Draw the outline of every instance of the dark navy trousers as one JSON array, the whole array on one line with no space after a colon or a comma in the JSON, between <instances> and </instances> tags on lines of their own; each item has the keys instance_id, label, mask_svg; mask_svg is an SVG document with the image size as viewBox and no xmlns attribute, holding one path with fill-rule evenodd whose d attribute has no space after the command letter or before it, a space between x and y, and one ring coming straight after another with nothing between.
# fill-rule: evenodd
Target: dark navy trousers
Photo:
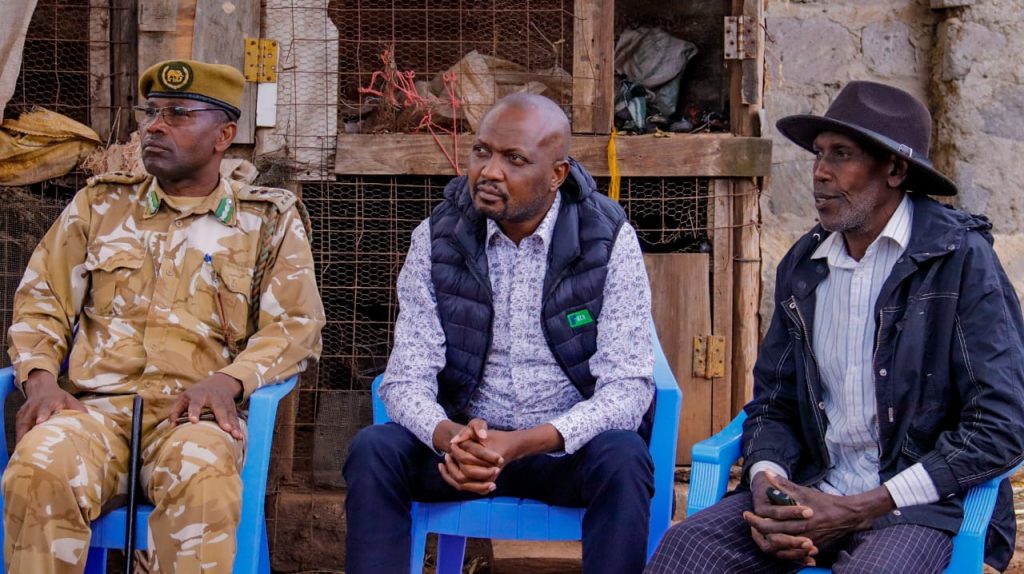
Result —
<instances>
[{"instance_id":1,"label":"dark navy trousers","mask_svg":"<svg viewBox=\"0 0 1024 574\"><path fill-rule=\"evenodd\" d=\"M533 498L552 505L586 508L582 525L584 573L589 574L638 574L644 569L649 525L650 500L653 494L653 466L647 446L636 432L607 430L574 454L563 456L542 455L527 457L507 464L496 482L497 489L490 495ZM429 502L476 499L478 495L459 492L443 481L437 468L441 458L403 427L391 423L364 428L353 441L343 471L348 488L346 500L347 527L346 570L348 574L408 574L411 545L411 504L413 500Z\"/></svg>"}]
</instances>

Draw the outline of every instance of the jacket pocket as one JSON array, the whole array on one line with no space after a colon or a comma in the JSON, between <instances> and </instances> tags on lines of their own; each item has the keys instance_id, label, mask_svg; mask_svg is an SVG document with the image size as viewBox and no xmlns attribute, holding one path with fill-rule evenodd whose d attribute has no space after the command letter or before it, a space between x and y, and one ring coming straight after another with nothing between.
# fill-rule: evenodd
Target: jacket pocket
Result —
<instances>
[{"instance_id":1,"label":"jacket pocket","mask_svg":"<svg viewBox=\"0 0 1024 574\"><path fill-rule=\"evenodd\" d=\"M84 267L90 272L91 286L91 300L87 307L91 306L95 313L106 316L122 316L141 303L141 298L145 297L146 282L139 272L143 265L146 257L145 250L140 246L126 246L103 244L89 247Z\"/></svg>"},{"instance_id":2,"label":"jacket pocket","mask_svg":"<svg viewBox=\"0 0 1024 574\"><path fill-rule=\"evenodd\" d=\"M241 266L227 259L214 256L213 261L213 267L216 273L216 280L211 287L214 291L213 300L215 306L213 310L219 317L223 307L223 319L220 324L216 325L226 337L228 329L233 340L240 340L245 338L247 334L252 278L253 273L252 269Z\"/></svg>"}]
</instances>

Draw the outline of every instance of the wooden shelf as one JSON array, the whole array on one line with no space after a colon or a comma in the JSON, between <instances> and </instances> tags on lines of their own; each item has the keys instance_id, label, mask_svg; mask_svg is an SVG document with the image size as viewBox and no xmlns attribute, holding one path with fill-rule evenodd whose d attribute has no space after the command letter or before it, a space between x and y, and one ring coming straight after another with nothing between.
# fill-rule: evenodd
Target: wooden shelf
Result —
<instances>
[{"instance_id":1,"label":"wooden shelf","mask_svg":"<svg viewBox=\"0 0 1024 574\"><path fill-rule=\"evenodd\" d=\"M768 139L734 136L727 134L668 134L666 138L653 135L616 137L616 147L620 175L626 177L716 177L727 178L768 176L771 164L771 143ZM337 174L364 175L454 175L454 170L433 138L424 134L340 134L337 143L335 170ZM609 176L607 156L608 135L574 135L570 154L579 161L596 177ZM458 136L460 163L465 173L473 135ZM452 137L441 137L440 142L452 153Z\"/></svg>"}]
</instances>

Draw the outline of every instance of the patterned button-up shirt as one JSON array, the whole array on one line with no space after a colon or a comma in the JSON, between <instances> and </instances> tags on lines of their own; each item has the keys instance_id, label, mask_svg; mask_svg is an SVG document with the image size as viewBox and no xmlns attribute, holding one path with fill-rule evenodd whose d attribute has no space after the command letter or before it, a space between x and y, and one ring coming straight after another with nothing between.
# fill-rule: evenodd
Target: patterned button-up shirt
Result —
<instances>
[{"instance_id":1,"label":"patterned button-up shirt","mask_svg":"<svg viewBox=\"0 0 1024 574\"><path fill-rule=\"evenodd\" d=\"M316 284L309 243L290 191L251 187L225 179L205 198L173 197L162 191L154 178L114 175L95 178L77 194L37 247L15 297L13 322L9 332L10 351L20 385L34 368L57 373L68 350L76 318L79 323L67 368L73 391L100 394L138 393L175 394L218 371L242 381L245 397L262 385L282 380L304 369L309 359L319 357L324 314ZM259 317L250 329L248 312L263 215L272 203L282 216L270 243L277 256L263 278ZM239 352L232 361L228 343Z\"/></svg>"},{"instance_id":2,"label":"patterned button-up shirt","mask_svg":"<svg viewBox=\"0 0 1024 574\"><path fill-rule=\"evenodd\" d=\"M527 429L548 422L563 436L566 452L573 453L603 431L618 429L636 430L653 397L653 354L649 330L651 293L636 233L627 223L621 228L610 257L598 332L597 351L590 360L590 370L597 380L594 395L586 401L571 383L549 349L541 326L542 288L547 266L547 256L561 201L559 196L534 233L515 245L491 219L487 221L486 248L494 308L491 348L484 369L483 381L469 403L466 415L485 419L493 429ZM395 343L380 392L392 419L409 430L430 447L434 428L447 417L437 401L437 375L445 363L445 338L438 315L431 275L429 220L422 222L413 233L410 250L398 282L400 310L395 332Z\"/></svg>"}]
</instances>

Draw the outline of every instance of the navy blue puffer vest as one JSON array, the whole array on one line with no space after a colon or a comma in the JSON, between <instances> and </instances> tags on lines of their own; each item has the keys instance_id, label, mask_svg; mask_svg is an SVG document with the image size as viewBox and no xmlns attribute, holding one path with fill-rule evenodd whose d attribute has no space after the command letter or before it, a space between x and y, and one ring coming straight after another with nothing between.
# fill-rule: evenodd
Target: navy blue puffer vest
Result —
<instances>
[{"instance_id":1,"label":"navy blue puffer vest","mask_svg":"<svg viewBox=\"0 0 1024 574\"><path fill-rule=\"evenodd\" d=\"M596 350L598 326L609 259L620 228L628 219L619 204L596 192L594 179L575 160L570 160L570 173L560 190L562 201L552 238L543 290L542 325L549 347L567 377L586 399L593 395L596 381L589 368L589 360ZM446 335L446 364L438 376L439 402L452 420L465 421L464 410L482 380L485 362L492 340L493 305L485 247L486 219L473 205L465 176L453 180L445 189L445 199L431 214L431 239L432 277L441 325ZM595 321L576 328L570 326L568 314L587 309Z\"/></svg>"}]
</instances>

